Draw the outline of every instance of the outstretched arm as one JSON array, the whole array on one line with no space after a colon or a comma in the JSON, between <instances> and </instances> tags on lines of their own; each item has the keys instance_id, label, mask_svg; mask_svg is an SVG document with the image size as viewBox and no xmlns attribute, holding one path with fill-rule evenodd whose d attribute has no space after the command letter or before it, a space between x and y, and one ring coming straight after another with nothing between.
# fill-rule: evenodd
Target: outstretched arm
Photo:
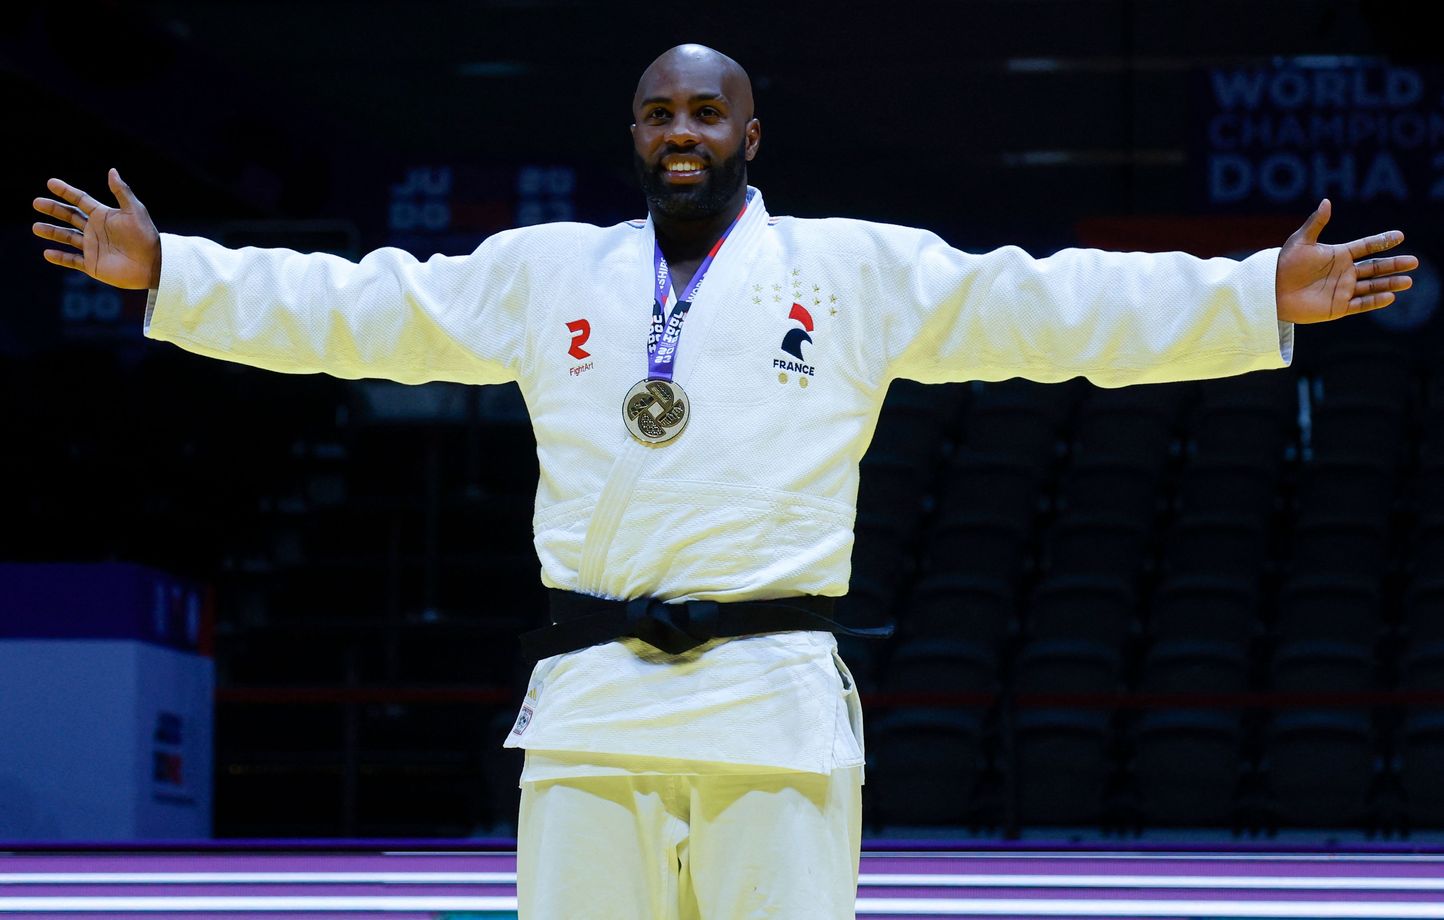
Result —
<instances>
[{"instance_id":1,"label":"outstretched arm","mask_svg":"<svg viewBox=\"0 0 1444 920\"><path fill-rule=\"evenodd\" d=\"M1001 379L1018 376L1047 383L1081 376L1106 387L1220 377L1288 366L1292 361L1295 324L1325 321L1387 305L1412 282L1403 272L1419 264L1411 255L1373 257L1399 244L1403 233L1392 231L1333 246L1317 242L1330 211L1327 200L1281 248L1263 250L1244 259L1200 258L1180 252L1115 252L1069 248L1038 259L1012 245L982 255L960 252L928 232L880 233L877 303L888 304L880 340L891 375L928 382Z\"/></svg>"},{"instance_id":2,"label":"outstretched arm","mask_svg":"<svg viewBox=\"0 0 1444 920\"><path fill-rule=\"evenodd\" d=\"M227 248L205 238L157 232L145 208L113 169L109 181L120 207L109 207L82 190L52 178L48 187L63 200L35 199L36 209L69 225L35 224L35 234L75 250L47 249L45 259L120 288L151 289L143 326L144 335L202 355L286 373L325 373L349 379L380 378L413 384L439 380L481 384L516 380L526 363L529 266L537 249L521 231L506 231L487 239L469 256L433 256L424 263L400 248L379 248L355 262L330 253L303 253L281 248Z\"/></svg>"},{"instance_id":3,"label":"outstretched arm","mask_svg":"<svg viewBox=\"0 0 1444 920\"><path fill-rule=\"evenodd\" d=\"M1394 301L1396 292L1408 289L1412 283L1411 277L1397 274L1418 267L1418 258L1408 255L1366 258L1397 246L1404 238L1402 231L1392 230L1341 244L1322 244L1317 241L1331 214L1331 203L1326 197L1300 228L1291 235L1280 251L1276 277L1276 295L1279 320L1297 323L1323 322L1387 306Z\"/></svg>"}]
</instances>

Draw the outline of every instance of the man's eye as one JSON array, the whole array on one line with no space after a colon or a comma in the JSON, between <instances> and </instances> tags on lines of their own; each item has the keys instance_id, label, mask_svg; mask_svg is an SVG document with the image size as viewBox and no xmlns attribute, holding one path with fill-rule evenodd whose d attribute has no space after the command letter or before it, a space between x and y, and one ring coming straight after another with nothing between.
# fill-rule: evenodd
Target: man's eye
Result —
<instances>
[{"instance_id":1,"label":"man's eye","mask_svg":"<svg viewBox=\"0 0 1444 920\"><path fill-rule=\"evenodd\" d=\"M651 119L658 119L666 117L667 113L666 110L658 108L652 110L648 113L647 117Z\"/></svg>"},{"instance_id":2,"label":"man's eye","mask_svg":"<svg viewBox=\"0 0 1444 920\"><path fill-rule=\"evenodd\" d=\"M699 111L699 115L706 117L715 117L720 116L720 112L714 108L709 106L705 106Z\"/></svg>"}]
</instances>

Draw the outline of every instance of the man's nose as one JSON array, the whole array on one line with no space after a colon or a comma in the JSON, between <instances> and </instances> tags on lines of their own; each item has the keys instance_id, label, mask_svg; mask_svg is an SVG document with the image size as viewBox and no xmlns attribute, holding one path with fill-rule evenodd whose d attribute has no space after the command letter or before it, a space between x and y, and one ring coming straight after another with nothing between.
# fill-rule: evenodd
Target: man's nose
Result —
<instances>
[{"instance_id":1,"label":"man's nose","mask_svg":"<svg viewBox=\"0 0 1444 920\"><path fill-rule=\"evenodd\" d=\"M673 117L668 123L664 139L668 142L681 146L695 144L698 140L693 121L687 116L682 113Z\"/></svg>"}]
</instances>

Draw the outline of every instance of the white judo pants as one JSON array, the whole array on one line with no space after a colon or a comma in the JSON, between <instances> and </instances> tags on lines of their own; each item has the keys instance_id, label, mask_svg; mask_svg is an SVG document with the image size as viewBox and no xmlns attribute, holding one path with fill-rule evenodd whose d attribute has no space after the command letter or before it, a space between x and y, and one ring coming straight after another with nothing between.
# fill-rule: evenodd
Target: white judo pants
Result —
<instances>
[{"instance_id":1,"label":"white judo pants","mask_svg":"<svg viewBox=\"0 0 1444 920\"><path fill-rule=\"evenodd\" d=\"M518 829L518 895L521 920L854 920L861 837L861 767L851 767L824 774L795 773L732 775L648 774L582 777L523 782Z\"/></svg>"}]
</instances>

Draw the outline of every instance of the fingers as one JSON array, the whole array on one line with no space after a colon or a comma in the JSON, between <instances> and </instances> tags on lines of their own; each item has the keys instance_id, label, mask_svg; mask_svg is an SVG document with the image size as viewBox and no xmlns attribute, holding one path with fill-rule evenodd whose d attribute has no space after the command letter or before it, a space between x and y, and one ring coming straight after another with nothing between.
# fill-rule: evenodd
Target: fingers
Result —
<instances>
[{"instance_id":1,"label":"fingers","mask_svg":"<svg viewBox=\"0 0 1444 920\"><path fill-rule=\"evenodd\" d=\"M84 229L88 219L86 214L79 209L50 199L36 198L33 202L35 209L46 215L65 221L78 228Z\"/></svg>"},{"instance_id":2,"label":"fingers","mask_svg":"<svg viewBox=\"0 0 1444 920\"><path fill-rule=\"evenodd\" d=\"M1298 238L1304 244L1312 244L1316 243L1322 230L1327 223L1331 215L1331 203L1326 197L1300 228L1290 239Z\"/></svg>"},{"instance_id":3,"label":"fingers","mask_svg":"<svg viewBox=\"0 0 1444 920\"><path fill-rule=\"evenodd\" d=\"M1376 278L1358 282L1354 289L1354 296L1360 296L1375 293L1404 291L1412 286L1412 277L1405 275L1392 276Z\"/></svg>"},{"instance_id":4,"label":"fingers","mask_svg":"<svg viewBox=\"0 0 1444 920\"><path fill-rule=\"evenodd\" d=\"M1395 294L1388 292L1382 292L1353 297L1349 302L1347 313L1351 314L1380 308L1390 305L1395 299Z\"/></svg>"},{"instance_id":5,"label":"fingers","mask_svg":"<svg viewBox=\"0 0 1444 920\"><path fill-rule=\"evenodd\" d=\"M72 246L78 249L83 249L84 236L80 231L37 222L33 226L33 232L41 238Z\"/></svg>"},{"instance_id":6,"label":"fingers","mask_svg":"<svg viewBox=\"0 0 1444 920\"><path fill-rule=\"evenodd\" d=\"M43 254L47 261L84 272L84 263L83 256L79 253L69 253L51 249L46 249Z\"/></svg>"},{"instance_id":7,"label":"fingers","mask_svg":"<svg viewBox=\"0 0 1444 920\"><path fill-rule=\"evenodd\" d=\"M1357 261L1371 254L1383 251L1396 246L1404 240L1404 236L1401 231L1393 230L1352 241L1346 245L1351 258Z\"/></svg>"},{"instance_id":8,"label":"fingers","mask_svg":"<svg viewBox=\"0 0 1444 920\"><path fill-rule=\"evenodd\" d=\"M1357 280L1346 313L1350 314L1382 308L1394 302L1396 292L1406 290L1412 286L1412 278L1407 275L1385 274L1390 271L1398 271L1418 266L1418 260L1411 256L1400 256L1386 259L1377 259L1361 264L1360 268L1368 270L1374 277L1365 277L1362 271L1356 276Z\"/></svg>"},{"instance_id":9,"label":"fingers","mask_svg":"<svg viewBox=\"0 0 1444 920\"><path fill-rule=\"evenodd\" d=\"M108 183L111 190L115 195L118 203L125 209L130 210L143 208L133 194L129 186L120 176L117 169L111 168L108 174Z\"/></svg>"},{"instance_id":10,"label":"fingers","mask_svg":"<svg viewBox=\"0 0 1444 920\"><path fill-rule=\"evenodd\" d=\"M97 207L100 206L100 202L81 190L74 187L57 178L52 178L47 182L47 187L66 201L76 206L87 216Z\"/></svg>"},{"instance_id":11,"label":"fingers","mask_svg":"<svg viewBox=\"0 0 1444 920\"><path fill-rule=\"evenodd\" d=\"M1356 278L1361 279L1390 274L1401 271L1411 271L1418 267L1419 263L1416 257L1408 255L1371 259L1356 264Z\"/></svg>"}]
</instances>

